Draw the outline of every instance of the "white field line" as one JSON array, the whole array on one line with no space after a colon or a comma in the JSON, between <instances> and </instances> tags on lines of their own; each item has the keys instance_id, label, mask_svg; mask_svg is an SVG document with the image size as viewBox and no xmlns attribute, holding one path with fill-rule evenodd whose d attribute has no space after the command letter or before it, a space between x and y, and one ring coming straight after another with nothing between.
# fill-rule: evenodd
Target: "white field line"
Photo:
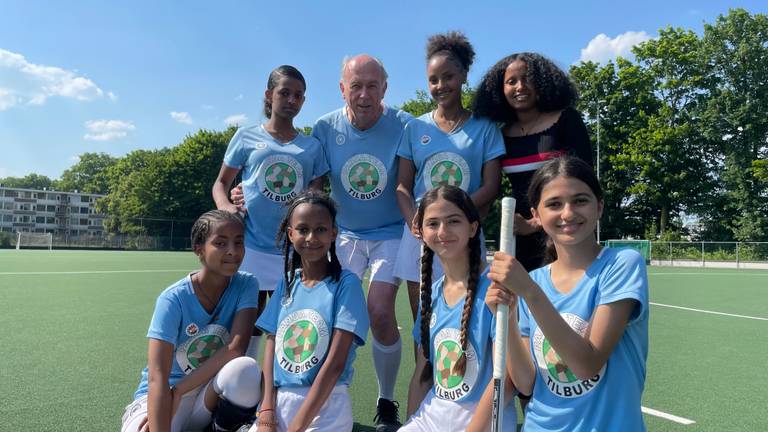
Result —
<instances>
[{"instance_id":1,"label":"white field line","mask_svg":"<svg viewBox=\"0 0 768 432\"><path fill-rule=\"evenodd\" d=\"M678 306L658 303L650 302L648 303L655 306L665 307L684 310L703 313L726 316L741 318L750 319L755 320L768 321L768 318L750 316L742 315L713 311Z\"/></svg>"},{"instance_id":2,"label":"white field line","mask_svg":"<svg viewBox=\"0 0 768 432\"><path fill-rule=\"evenodd\" d=\"M688 425L696 423L695 421L663 412L653 409L642 406L641 411L646 414L662 418L679 424Z\"/></svg>"},{"instance_id":3,"label":"white field line","mask_svg":"<svg viewBox=\"0 0 768 432\"><path fill-rule=\"evenodd\" d=\"M93 271L76 271L44 272L0 272L0 276L11 275L68 275L91 274L109 274L132 273L158 273L181 272L188 272L192 269L159 269L155 270L115 270Z\"/></svg>"}]
</instances>

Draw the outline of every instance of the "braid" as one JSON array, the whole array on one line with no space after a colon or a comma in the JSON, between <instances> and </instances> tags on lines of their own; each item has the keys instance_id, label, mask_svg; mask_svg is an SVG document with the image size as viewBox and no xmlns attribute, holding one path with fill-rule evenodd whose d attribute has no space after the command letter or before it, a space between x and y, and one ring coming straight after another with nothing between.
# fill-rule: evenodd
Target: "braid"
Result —
<instances>
[{"instance_id":1,"label":"braid","mask_svg":"<svg viewBox=\"0 0 768 432\"><path fill-rule=\"evenodd\" d=\"M420 288L421 298L421 323L420 328L421 344L424 356L427 360L426 365L421 377L421 382L432 382L433 378L432 371L430 333L430 325L432 314L432 268L434 256L434 252L429 248L425 246L421 258L421 284Z\"/></svg>"},{"instance_id":2,"label":"braid","mask_svg":"<svg viewBox=\"0 0 768 432\"><path fill-rule=\"evenodd\" d=\"M337 256L335 242L333 242L329 250L329 254L330 262L328 270L331 276L334 281L338 281L341 275L342 269L341 264Z\"/></svg>"},{"instance_id":3,"label":"braid","mask_svg":"<svg viewBox=\"0 0 768 432\"><path fill-rule=\"evenodd\" d=\"M228 211L215 209L207 212L200 216L194 223L191 232L191 242L193 250L197 247L203 245L211 234L211 232L216 225L216 224L224 222L233 222L245 227L243 219L237 214L228 212Z\"/></svg>"},{"instance_id":4,"label":"braid","mask_svg":"<svg viewBox=\"0 0 768 432\"><path fill-rule=\"evenodd\" d=\"M478 284L481 265L481 254L479 228L478 231L469 241L469 271L465 301L461 321L460 342L462 353L454 367L454 372L463 376L466 371L467 361L466 356L466 352L468 341L467 335L473 307Z\"/></svg>"}]
</instances>

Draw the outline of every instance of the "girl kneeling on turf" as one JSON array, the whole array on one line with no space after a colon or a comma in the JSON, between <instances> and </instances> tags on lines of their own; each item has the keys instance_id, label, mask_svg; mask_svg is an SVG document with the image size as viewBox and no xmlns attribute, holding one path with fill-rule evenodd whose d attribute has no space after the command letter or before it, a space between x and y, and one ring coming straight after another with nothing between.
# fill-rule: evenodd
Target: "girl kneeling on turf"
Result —
<instances>
[{"instance_id":1,"label":"girl kneeling on turf","mask_svg":"<svg viewBox=\"0 0 768 432\"><path fill-rule=\"evenodd\" d=\"M490 282L483 267L481 254L479 217L470 197L464 190L452 186L442 186L425 193L417 210L415 221L417 229L426 246L421 259L421 287L419 313L414 328L414 337L419 344L416 368L409 388L408 413L413 415L400 431L444 431L485 430L489 427L493 387L492 378L493 339L495 335L495 318L483 302ZM511 403L505 407L504 430L515 431L517 426L515 406ZM432 265L434 254L438 256L445 275L432 284ZM513 389L510 382L506 389Z\"/></svg>"},{"instance_id":2,"label":"girl kneeling on turf","mask_svg":"<svg viewBox=\"0 0 768 432\"><path fill-rule=\"evenodd\" d=\"M496 252L488 277L495 282L487 292L487 303L493 310L499 302L518 307L519 321L510 318L509 342L510 370L513 381L521 393L533 394L527 409L523 428L526 432L559 430L576 431L645 431L641 410L641 397L644 385L648 347L648 290L646 268L642 256L634 250L602 248L595 240L594 232L603 208L601 189L591 167L579 159L568 156L546 162L533 176L528 193L534 218L549 237L548 253L550 264L529 273L512 256Z\"/></svg>"},{"instance_id":3,"label":"girl kneeling on turf","mask_svg":"<svg viewBox=\"0 0 768 432\"><path fill-rule=\"evenodd\" d=\"M352 273L342 269L335 252L337 229L335 224L336 210L332 201L324 194L314 191L305 191L292 201L280 226L279 236L285 255L284 279L279 285L256 325L268 334L263 361L265 389L258 422L251 431L351 431L353 426L351 404L348 391L353 372L352 365L357 347L364 345L369 326L366 304L360 280Z\"/></svg>"},{"instance_id":4,"label":"girl kneeling on turf","mask_svg":"<svg viewBox=\"0 0 768 432\"><path fill-rule=\"evenodd\" d=\"M203 215L193 224L191 240L192 246L202 265L200 270L192 273L163 291L158 298L147 336L149 340L147 367L143 370L139 386L134 396L135 400L126 409L122 421L122 432L201 431L211 423L213 413L215 430L233 430L252 418L260 397L261 371L255 360L243 356L248 345L256 316L258 289L253 275L237 272L244 253L243 243L244 227L241 217L222 210L212 210Z\"/></svg>"}]
</instances>

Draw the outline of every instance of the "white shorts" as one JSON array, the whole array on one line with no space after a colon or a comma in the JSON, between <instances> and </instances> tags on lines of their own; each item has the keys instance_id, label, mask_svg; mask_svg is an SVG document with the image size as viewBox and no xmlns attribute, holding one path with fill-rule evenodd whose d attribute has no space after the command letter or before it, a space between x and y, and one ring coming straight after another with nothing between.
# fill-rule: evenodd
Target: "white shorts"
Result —
<instances>
[{"instance_id":1,"label":"white shorts","mask_svg":"<svg viewBox=\"0 0 768 432\"><path fill-rule=\"evenodd\" d=\"M399 281L394 275L394 266L400 243L400 239L378 240L359 240L340 234L336 241L336 253L343 268L355 273L362 280L366 270L370 268L370 281L379 281L399 285Z\"/></svg>"},{"instance_id":2,"label":"white shorts","mask_svg":"<svg viewBox=\"0 0 768 432\"><path fill-rule=\"evenodd\" d=\"M400 432L431 432L435 431L448 432L462 432L466 430L477 407L477 402L464 403L445 400L436 397L434 392L430 390L415 413L408 420L406 424L399 429ZM513 401L508 401L503 414L503 431L513 432L517 431L517 418L516 405Z\"/></svg>"},{"instance_id":3,"label":"white shorts","mask_svg":"<svg viewBox=\"0 0 768 432\"><path fill-rule=\"evenodd\" d=\"M208 385L202 386L197 390L189 392L182 397L180 404L172 420L171 427L171 432L192 431L202 431L211 421L212 414L206 407L204 403L204 396ZM138 432L141 424L147 415L147 395L143 395L135 400L127 406L123 415L121 432Z\"/></svg>"},{"instance_id":4,"label":"white shorts","mask_svg":"<svg viewBox=\"0 0 768 432\"><path fill-rule=\"evenodd\" d=\"M403 232L395 264L394 275L401 280L417 282L421 281L421 259L423 242L414 236L406 224ZM439 260L435 257L433 261L433 267L432 280L434 281L443 276L443 270ZM484 235L482 229L480 232L481 252L482 262L486 264L486 251Z\"/></svg>"},{"instance_id":5,"label":"white shorts","mask_svg":"<svg viewBox=\"0 0 768 432\"><path fill-rule=\"evenodd\" d=\"M352 431L353 423L351 403L347 385L336 385L312 422L306 430L308 432L345 432ZM277 432L286 432L288 426L306 398L311 387L278 388L277 399L276 419L278 424L276 428ZM258 423L255 423L249 432L258 432Z\"/></svg>"},{"instance_id":6,"label":"white shorts","mask_svg":"<svg viewBox=\"0 0 768 432\"><path fill-rule=\"evenodd\" d=\"M282 270L284 267L284 257L280 255L276 254L262 252L254 249L246 248L245 255L240 267L240 270L251 273L257 278L259 285L260 291L274 291L279 283L283 274Z\"/></svg>"},{"instance_id":7,"label":"white shorts","mask_svg":"<svg viewBox=\"0 0 768 432\"><path fill-rule=\"evenodd\" d=\"M394 275L401 280L416 282L421 281L421 259L423 242L414 236L406 224L404 228L395 263ZM433 281L439 279L443 274L443 270L439 259L433 259L433 270L432 277Z\"/></svg>"}]
</instances>

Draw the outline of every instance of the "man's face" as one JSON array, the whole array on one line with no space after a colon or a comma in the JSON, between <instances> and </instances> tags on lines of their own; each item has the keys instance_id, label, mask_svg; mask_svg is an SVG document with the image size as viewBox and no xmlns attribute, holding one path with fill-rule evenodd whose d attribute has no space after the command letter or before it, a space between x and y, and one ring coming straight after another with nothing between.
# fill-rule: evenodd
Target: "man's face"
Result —
<instances>
[{"instance_id":1,"label":"man's face","mask_svg":"<svg viewBox=\"0 0 768 432\"><path fill-rule=\"evenodd\" d=\"M380 65L370 58L363 57L350 60L345 69L340 84L341 91L349 111L352 122L357 128L366 129L374 125L379 118L382 112L381 104L387 87Z\"/></svg>"}]
</instances>

